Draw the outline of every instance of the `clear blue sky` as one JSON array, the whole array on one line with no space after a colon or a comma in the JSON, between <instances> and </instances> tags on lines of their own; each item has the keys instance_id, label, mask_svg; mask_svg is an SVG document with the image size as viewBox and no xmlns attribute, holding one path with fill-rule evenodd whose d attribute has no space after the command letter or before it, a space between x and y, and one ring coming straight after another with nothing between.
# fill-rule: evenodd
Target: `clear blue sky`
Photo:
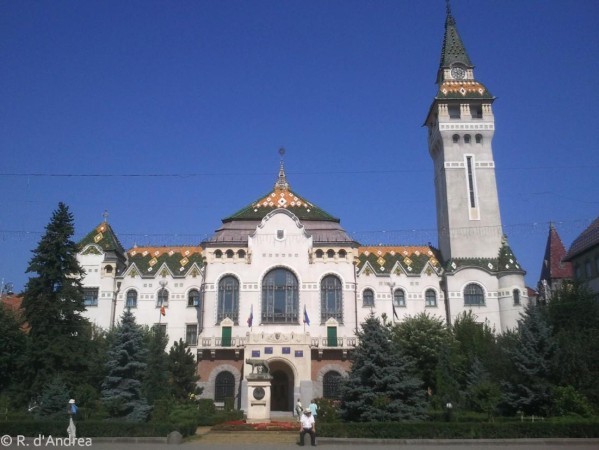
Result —
<instances>
[{"instance_id":1,"label":"clear blue sky","mask_svg":"<svg viewBox=\"0 0 599 450\"><path fill-rule=\"evenodd\" d=\"M397 0L91 1L12 1L0 1L0 146L1 152L0 277L20 291L26 282L27 263L59 201L65 202L74 214L77 240L101 222L104 209L124 246L197 244L219 226L220 220L270 191L275 181L279 163L278 148L284 145L287 176L293 190L340 219L343 226L364 244L437 244L433 173L423 121L436 92L435 80L444 33L445 4L443 0L401 1ZM597 122L599 103L599 3L595 0L452 0L452 11L478 78L495 96L496 130L494 148L503 224L514 252L528 272L527 284L537 285L550 220L555 222L566 246L599 214Z\"/></svg>"}]
</instances>

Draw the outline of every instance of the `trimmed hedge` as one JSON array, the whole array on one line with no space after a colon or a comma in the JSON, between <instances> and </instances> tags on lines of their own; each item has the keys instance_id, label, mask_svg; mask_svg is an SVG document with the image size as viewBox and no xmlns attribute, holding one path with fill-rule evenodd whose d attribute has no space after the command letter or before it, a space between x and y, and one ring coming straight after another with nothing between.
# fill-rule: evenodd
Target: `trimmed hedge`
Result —
<instances>
[{"instance_id":1,"label":"trimmed hedge","mask_svg":"<svg viewBox=\"0 0 599 450\"><path fill-rule=\"evenodd\" d=\"M459 423L454 422L384 423L320 423L318 427L318 434L322 437L356 438L393 439L504 439L535 438L599 438L599 421L595 419L570 421L560 420L547 420L533 423L527 422Z\"/></svg>"},{"instance_id":2,"label":"trimmed hedge","mask_svg":"<svg viewBox=\"0 0 599 450\"><path fill-rule=\"evenodd\" d=\"M195 423L170 424L166 423L136 423L124 421L115 422L111 421L99 421L87 420L76 423L78 437L119 437L123 436L142 437L165 437L171 432L176 430L185 436L195 434L196 428ZM21 435L29 437L36 437L40 435L60 437L66 437L68 421L64 420L43 421L39 420L28 421L0 421L0 435L8 434L12 436Z\"/></svg>"}]
</instances>

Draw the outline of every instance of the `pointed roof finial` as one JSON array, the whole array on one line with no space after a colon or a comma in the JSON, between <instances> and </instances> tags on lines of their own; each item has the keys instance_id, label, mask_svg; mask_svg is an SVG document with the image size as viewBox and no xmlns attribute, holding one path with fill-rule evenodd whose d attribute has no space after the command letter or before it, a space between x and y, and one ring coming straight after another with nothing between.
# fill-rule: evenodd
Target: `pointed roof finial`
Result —
<instances>
[{"instance_id":1,"label":"pointed roof finial","mask_svg":"<svg viewBox=\"0 0 599 450\"><path fill-rule=\"evenodd\" d=\"M278 179L276 183L275 184L275 189L287 190L289 189L289 185L286 179L286 177L284 169L284 160L283 158L285 153L285 149L281 147L278 152L281 158L280 163L280 167Z\"/></svg>"},{"instance_id":2,"label":"pointed roof finial","mask_svg":"<svg viewBox=\"0 0 599 450\"><path fill-rule=\"evenodd\" d=\"M446 0L446 10L447 16L451 16L452 15L451 13L451 9L450 0Z\"/></svg>"},{"instance_id":3,"label":"pointed roof finial","mask_svg":"<svg viewBox=\"0 0 599 450\"><path fill-rule=\"evenodd\" d=\"M109 214L107 210L105 210L103 214L104 222L105 223L107 223L107 221Z\"/></svg>"}]
</instances>

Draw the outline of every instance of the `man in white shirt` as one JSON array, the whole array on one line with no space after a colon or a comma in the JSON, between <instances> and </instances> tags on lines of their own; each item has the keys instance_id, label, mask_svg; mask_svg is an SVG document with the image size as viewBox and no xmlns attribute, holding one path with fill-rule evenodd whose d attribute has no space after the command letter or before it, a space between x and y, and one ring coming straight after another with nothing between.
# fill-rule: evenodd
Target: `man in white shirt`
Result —
<instances>
[{"instance_id":1,"label":"man in white shirt","mask_svg":"<svg viewBox=\"0 0 599 450\"><path fill-rule=\"evenodd\" d=\"M300 422L300 445L303 446L304 444L304 437L306 433L309 433L311 438L311 445L316 447L316 441L315 443L316 438L315 421L309 409L306 409L301 417Z\"/></svg>"}]
</instances>

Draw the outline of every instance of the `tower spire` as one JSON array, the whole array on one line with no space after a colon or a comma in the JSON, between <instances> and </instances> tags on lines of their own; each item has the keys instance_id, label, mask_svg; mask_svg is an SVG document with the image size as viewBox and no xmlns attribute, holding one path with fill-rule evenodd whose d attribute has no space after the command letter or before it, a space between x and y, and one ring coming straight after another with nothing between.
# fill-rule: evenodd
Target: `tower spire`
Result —
<instances>
[{"instance_id":1,"label":"tower spire","mask_svg":"<svg viewBox=\"0 0 599 450\"><path fill-rule=\"evenodd\" d=\"M444 80L444 69L448 69L457 64L462 65L464 69L471 69L474 67L467 53L464 45L457 29L456 21L452 14L450 1L446 0L446 12L445 31L437 80L438 85Z\"/></svg>"},{"instance_id":2,"label":"tower spire","mask_svg":"<svg viewBox=\"0 0 599 450\"><path fill-rule=\"evenodd\" d=\"M289 185L286 179L286 177L284 169L284 158L285 150L284 148L280 148L278 152L281 158L280 161L280 166L278 178L275 184L275 189L283 190L287 190L289 189Z\"/></svg>"}]
</instances>

